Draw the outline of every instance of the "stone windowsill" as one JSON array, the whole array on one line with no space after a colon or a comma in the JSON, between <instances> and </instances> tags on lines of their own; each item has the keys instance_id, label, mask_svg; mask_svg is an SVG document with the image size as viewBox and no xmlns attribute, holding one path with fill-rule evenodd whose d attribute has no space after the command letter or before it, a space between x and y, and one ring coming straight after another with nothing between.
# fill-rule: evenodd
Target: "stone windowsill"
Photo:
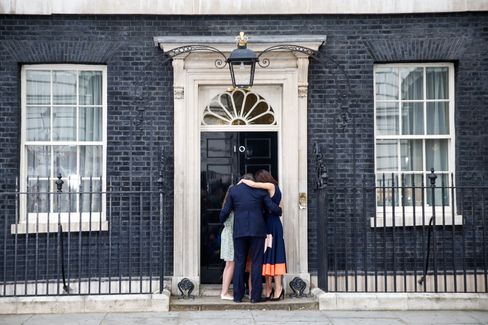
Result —
<instances>
[{"instance_id":1,"label":"stone windowsill","mask_svg":"<svg viewBox=\"0 0 488 325\"><path fill-rule=\"evenodd\" d=\"M393 215L390 213L383 214L382 212L378 212L375 217L370 217L370 227L372 228L393 227L393 223L395 227L401 227L405 226L409 227L416 226L428 226L432 215L431 213L423 215L417 213L414 224L414 218L413 214L407 214L403 215L401 211L396 213L395 214L394 224L393 221ZM444 217L440 214L436 214L435 221L435 226L442 226L463 225L463 216L455 214L453 219L452 214L446 212ZM386 218L386 224L384 221Z\"/></svg>"},{"instance_id":2,"label":"stone windowsill","mask_svg":"<svg viewBox=\"0 0 488 325\"><path fill-rule=\"evenodd\" d=\"M58 222L46 223L37 223L39 224L29 223L27 228L27 223L21 222L20 223L11 225L11 234L21 234L50 233L58 233ZM95 221L83 221L81 222L71 222L70 226L67 222L61 222L62 230L64 232L79 232L81 227L81 231L84 232L92 231L93 232L104 231L108 231L108 221L101 221L103 222Z\"/></svg>"}]
</instances>

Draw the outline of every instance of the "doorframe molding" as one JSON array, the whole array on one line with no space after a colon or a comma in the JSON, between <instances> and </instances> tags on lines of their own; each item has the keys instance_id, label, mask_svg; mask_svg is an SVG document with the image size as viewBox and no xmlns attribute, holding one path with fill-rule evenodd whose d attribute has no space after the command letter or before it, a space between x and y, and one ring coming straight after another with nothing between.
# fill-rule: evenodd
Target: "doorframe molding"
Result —
<instances>
[{"instance_id":1,"label":"doorframe molding","mask_svg":"<svg viewBox=\"0 0 488 325\"><path fill-rule=\"evenodd\" d=\"M201 86L222 85L223 91L231 84L228 69L216 69L214 63L217 55L210 53L201 53L197 52L173 57L174 117L174 237L172 292L178 294L177 283L183 278L189 278L195 285L195 292L199 292L200 278L200 161L200 132L201 112L204 108L199 106L199 90ZM308 208L302 200L299 204L299 197L307 194L307 151L308 69L309 59L306 54L286 51L269 52L270 66L266 68L256 68L254 86L270 85L282 87L282 107L273 109L279 109L278 152L279 179L283 195L284 214L283 221L288 273L285 277L285 289L292 277L299 276L310 285L310 275L308 269ZM303 43L295 42L293 44L305 46L317 51L324 41ZM227 52L233 47L226 44L220 48L218 44L210 44L223 52ZM170 50L183 44L173 44L164 47L165 53ZM268 43L259 45L264 48L278 44ZM267 93L260 93L265 99Z\"/></svg>"}]
</instances>

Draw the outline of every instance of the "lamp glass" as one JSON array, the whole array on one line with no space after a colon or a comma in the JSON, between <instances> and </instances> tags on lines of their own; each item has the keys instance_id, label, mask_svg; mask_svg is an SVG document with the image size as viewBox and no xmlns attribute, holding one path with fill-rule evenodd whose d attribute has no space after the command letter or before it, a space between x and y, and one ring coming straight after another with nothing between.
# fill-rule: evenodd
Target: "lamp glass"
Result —
<instances>
[{"instance_id":1,"label":"lamp glass","mask_svg":"<svg viewBox=\"0 0 488 325\"><path fill-rule=\"evenodd\" d=\"M245 63L243 61L239 62L236 62L232 64L233 71L234 77L234 86L239 88L248 87L252 85L252 81L251 79L253 75L253 64Z\"/></svg>"}]
</instances>

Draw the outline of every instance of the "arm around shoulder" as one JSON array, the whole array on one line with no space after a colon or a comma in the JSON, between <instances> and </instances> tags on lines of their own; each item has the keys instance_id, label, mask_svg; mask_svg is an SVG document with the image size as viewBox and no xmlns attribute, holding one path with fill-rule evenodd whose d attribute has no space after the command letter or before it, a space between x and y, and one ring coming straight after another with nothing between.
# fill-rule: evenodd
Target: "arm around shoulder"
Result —
<instances>
[{"instance_id":1,"label":"arm around shoulder","mask_svg":"<svg viewBox=\"0 0 488 325\"><path fill-rule=\"evenodd\" d=\"M265 183L257 182L250 180L243 179L245 180L241 180L241 182L253 188L263 189L266 190L271 191L269 190L274 190L274 184L270 183Z\"/></svg>"},{"instance_id":2,"label":"arm around shoulder","mask_svg":"<svg viewBox=\"0 0 488 325\"><path fill-rule=\"evenodd\" d=\"M273 183L265 182L266 183L257 182L249 180L241 180L241 182L242 182L250 187L259 189L263 189L267 191L268 192L270 197L271 197L274 195L275 191L275 186Z\"/></svg>"}]
</instances>

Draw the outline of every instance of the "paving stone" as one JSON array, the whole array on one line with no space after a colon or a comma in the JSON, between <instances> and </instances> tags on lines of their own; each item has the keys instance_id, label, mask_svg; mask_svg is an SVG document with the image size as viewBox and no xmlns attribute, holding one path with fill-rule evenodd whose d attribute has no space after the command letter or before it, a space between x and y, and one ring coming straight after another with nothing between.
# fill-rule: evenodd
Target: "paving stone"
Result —
<instances>
[{"instance_id":1,"label":"paving stone","mask_svg":"<svg viewBox=\"0 0 488 325\"><path fill-rule=\"evenodd\" d=\"M134 324L155 325L159 325L163 324L168 325L178 324L178 319L177 315L173 315L169 316L164 313L144 314L111 314L107 315L99 325L125 325Z\"/></svg>"},{"instance_id":2,"label":"paving stone","mask_svg":"<svg viewBox=\"0 0 488 325\"><path fill-rule=\"evenodd\" d=\"M449 324L480 324L480 320L476 318L471 316L470 313L462 311L411 311L409 312L398 312L394 314L396 315L407 323L412 324Z\"/></svg>"},{"instance_id":3,"label":"paving stone","mask_svg":"<svg viewBox=\"0 0 488 325\"><path fill-rule=\"evenodd\" d=\"M235 318L221 319L210 318L204 319L205 318L199 319L188 319L184 318L186 319L178 319L178 324L204 325L252 325L253 323L252 319L233 319Z\"/></svg>"},{"instance_id":4,"label":"paving stone","mask_svg":"<svg viewBox=\"0 0 488 325\"><path fill-rule=\"evenodd\" d=\"M332 324L327 320L321 320L323 321L309 322L304 322L302 321L298 322L294 321L290 321L268 322L270 321L262 322L256 322L253 324L260 325L266 325L270 324L275 325L283 324L290 325L302 325L313 324L311 325L323 324L327 325Z\"/></svg>"},{"instance_id":5,"label":"paving stone","mask_svg":"<svg viewBox=\"0 0 488 325\"><path fill-rule=\"evenodd\" d=\"M101 313L96 314L41 314L35 315L23 323L23 325L99 325L106 315L107 314Z\"/></svg>"},{"instance_id":6,"label":"paving stone","mask_svg":"<svg viewBox=\"0 0 488 325\"><path fill-rule=\"evenodd\" d=\"M394 318L332 318L331 320L332 324L337 325L355 324L368 325L373 325L400 324L404 325L405 324L402 320Z\"/></svg>"},{"instance_id":7,"label":"paving stone","mask_svg":"<svg viewBox=\"0 0 488 325\"><path fill-rule=\"evenodd\" d=\"M33 325L69 325L73 324L80 325L130 325L134 324L155 325L189 324L216 325L222 324L226 325L235 324L239 325L268 324L284 324L288 325L301 324L329 324L333 325L344 324L359 324L363 325L374 324L461 324L488 324L488 312L456 311L439 312L435 311L375 312L377 311L365 312L287 311L233 311L168 312L162 313L116 313L56 314L44 315L40 314L32 315L0 315L0 325L14 325L18 324Z\"/></svg>"},{"instance_id":8,"label":"paving stone","mask_svg":"<svg viewBox=\"0 0 488 325\"><path fill-rule=\"evenodd\" d=\"M328 317L335 318L359 318L380 317L385 317L393 315L397 316L397 312L387 311L325 311ZM400 314L404 312L399 312Z\"/></svg>"},{"instance_id":9,"label":"paving stone","mask_svg":"<svg viewBox=\"0 0 488 325\"><path fill-rule=\"evenodd\" d=\"M233 310L231 311L210 311L188 312L178 312L176 313L180 319L209 319L207 318L217 319L221 318L226 319L253 319L253 313L248 310Z\"/></svg>"},{"instance_id":10,"label":"paving stone","mask_svg":"<svg viewBox=\"0 0 488 325\"><path fill-rule=\"evenodd\" d=\"M0 325L11 325L24 324L25 321L30 318L34 316L30 315L0 315Z\"/></svg>"},{"instance_id":11,"label":"paving stone","mask_svg":"<svg viewBox=\"0 0 488 325\"><path fill-rule=\"evenodd\" d=\"M324 312L310 310L304 311L287 311L277 310L275 311L269 311L265 312L259 311L252 311L253 317L256 322L274 322L278 321L285 322L295 321L300 322L323 322L328 320L328 315Z\"/></svg>"},{"instance_id":12,"label":"paving stone","mask_svg":"<svg viewBox=\"0 0 488 325\"><path fill-rule=\"evenodd\" d=\"M476 319L481 322L479 323L488 324L488 310L487 312L477 311L470 311L469 314L470 318L471 317Z\"/></svg>"}]
</instances>

